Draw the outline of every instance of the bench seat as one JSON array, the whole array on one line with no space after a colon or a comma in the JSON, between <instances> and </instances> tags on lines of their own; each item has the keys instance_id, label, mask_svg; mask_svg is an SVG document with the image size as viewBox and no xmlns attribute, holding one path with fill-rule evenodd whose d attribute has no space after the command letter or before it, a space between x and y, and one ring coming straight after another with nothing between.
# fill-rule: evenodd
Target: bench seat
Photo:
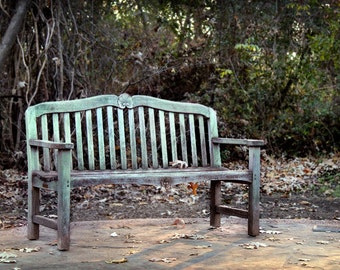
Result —
<instances>
[{"instance_id":1,"label":"bench seat","mask_svg":"<svg viewBox=\"0 0 340 270\"><path fill-rule=\"evenodd\" d=\"M71 188L87 186L92 186L102 184L136 184L143 185L166 186L175 185L183 183L219 180L238 183L250 184L252 172L248 170L240 171L229 170L222 167L216 168L204 167L206 168L166 169L146 169L113 171L109 170L103 171L99 170L91 171L71 171ZM33 171L33 186L38 187L42 187L57 191L58 173L55 171L48 172L40 171Z\"/></svg>"}]
</instances>

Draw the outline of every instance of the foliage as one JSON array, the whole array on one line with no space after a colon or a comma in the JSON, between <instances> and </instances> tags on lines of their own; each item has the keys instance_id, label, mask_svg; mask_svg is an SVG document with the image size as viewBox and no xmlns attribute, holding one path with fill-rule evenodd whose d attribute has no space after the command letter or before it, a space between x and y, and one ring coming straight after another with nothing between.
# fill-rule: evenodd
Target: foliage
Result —
<instances>
[{"instance_id":1,"label":"foliage","mask_svg":"<svg viewBox=\"0 0 340 270\"><path fill-rule=\"evenodd\" d=\"M1 133L3 139L0 145L0 152L22 157L24 150L24 123L23 114L27 106L44 101L60 99L71 99L108 93L146 94L170 99L200 102L215 108L219 113L222 136L263 138L267 140L267 150L275 154L304 155L338 151L340 138L340 87L339 83L340 65L340 37L339 2L335 0L248 1L246 6L243 1L141 0L44 1L33 0L26 17L24 26L1 73L0 87ZM15 1L3 0L1 4L0 35L5 34L5 27L14 13Z\"/></svg>"},{"instance_id":2,"label":"foliage","mask_svg":"<svg viewBox=\"0 0 340 270\"><path fill-rule=\"evenodd\" d=\"M324 194L329 195L340 198L340 170L338 167L337 169L329 170L322 173L319 177L319 182L321 186L319 189L319 193L323 193Z\"/></svg>"},{"instance_id":3,"label":"foliage","mask_svg":"<svg viewBox=\"0 0 340 270\"><path fill-rule=\"evenodd\" d=\"M279 10L272 9L265 13L260 14L258 20L265 23L252 26L253 30L242 42L235 44L232 56L237 61L230 60L226 66L217 70L220 78L215 93L214 101L218 110L222 112L224 117L223 122L229 124L225 134L231 136L260 137L268 139L268 148L277 153L285 152L291 155L303 155L320 153L337 149L339 140L339 87L338 79L339 65L333 62L339 58L339 39L333 38L339 35L339 13L332 13L329 5L321 6L316 2L303 6L294 3L284 6ZM327 18L328 24L319 26L320 13L322 18ZM295 14L290 26L286 26L291 16L285 16L289 12ZM270 17L275 20L273 25L269 24ZM252 23L245 21L244 29ZM291 36L290 41L285 40L287 36ZM328 35L323 34L327 28ZM334 20L329 20L332 15Z\"/></svg>"}]
</instances>

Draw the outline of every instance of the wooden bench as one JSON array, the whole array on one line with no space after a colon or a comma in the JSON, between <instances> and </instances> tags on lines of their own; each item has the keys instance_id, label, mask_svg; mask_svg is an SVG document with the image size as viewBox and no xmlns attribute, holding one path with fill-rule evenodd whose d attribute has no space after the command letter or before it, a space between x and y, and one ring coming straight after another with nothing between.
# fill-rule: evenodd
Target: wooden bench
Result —
<instances>
[{"instance_id":1,"label":"wooden bench","mask_svg":"<svg viewBox=\"0 0 340 270\"><path fill-rule=\"evenodd\" d=\"M26 126L28 173L28 239L39 239L39 224L57 230L58 250L68 250L70 246L70 192L71 188L104 184L175 185L182 183L210 181L210 225L216 227L220 226L220 215L224 214L248 218L248 235L255 236L259 234L260 147L264 144L261 140L219 138L216 114L213 109L199 104L169 101L147 96L123 94L119 96L113 95L105 95L69 101L46 102L29 107L26 112ZM249 147L249 170L235 171L222 167L220 153L220 144L237 144ZM247 210L231 208L221 205L221 181L226 181L249 185L249 201ZM40 189L56 190L58 195L57 220L52 220L40 215ZM189 167L176 168L168 164L177 160L183 161Z\"/></svg>"}]
</instances>

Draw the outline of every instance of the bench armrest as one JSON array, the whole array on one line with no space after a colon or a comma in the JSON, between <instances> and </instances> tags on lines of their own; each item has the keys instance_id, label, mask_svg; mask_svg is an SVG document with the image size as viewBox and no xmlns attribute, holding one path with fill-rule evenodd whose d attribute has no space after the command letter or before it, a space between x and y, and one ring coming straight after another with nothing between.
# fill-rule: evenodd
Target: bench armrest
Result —
<instances>
[{"instance_id":1,"label":"bench armrest","mask_svg":"<svg viewBox=\"0 0 340 270\"><path fill-rule=\"evenodd\" d=\"M30 139L29 141L29 145L32 146L39 147L43 147L53 149L58 149L62 150L62 149L66 150L70 150L74 148L74 144L72 143L59 142L55 142L51 141L34 139Z\"/></svg>"},{"instance_id":2,"label":"bench armrest","mask_svg":"<svg viewBox=\"0 0 340 270\"><path fill-rule=\"evenodd\" d=\"M215 137L213 138L212 139L212 143L217 144L221 144L238 145L242 145L254 147L260 147L265 145L264 141L262 140L244 139L225 138L219 138Z\"/></svg>"}]
</instances>

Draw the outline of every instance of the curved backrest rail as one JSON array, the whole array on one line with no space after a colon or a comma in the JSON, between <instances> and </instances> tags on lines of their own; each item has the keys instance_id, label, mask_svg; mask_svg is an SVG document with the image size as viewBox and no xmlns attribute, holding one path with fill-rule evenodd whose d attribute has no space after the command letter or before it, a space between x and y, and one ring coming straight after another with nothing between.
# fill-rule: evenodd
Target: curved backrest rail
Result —
<instances>
[{"instance_id":1,"label":"curved backrest rail","mask_svg":"<svg viewBox=\"0 0 340 270\"><path fill-rule=\"evenodd\" d=\"M112 95L101 95L82 99L63 101L53 101L37 104L28 108L26 113L31 115L33 117L38 117L47 113L60 113L82 111L95 109L99 107L105 107L110 106L122 108L150 107L158 110L162 110L170 112L179 113L184 112L198 114L209 117L212 109L206 106L191 102L189 107L188 104L190 103L165 100L153 97L141 95L136 95L131 97L126 94L120 96ZM119 101L124 98L128 97L132 100L123 104Z\"/></svg>"}]
</instances>

